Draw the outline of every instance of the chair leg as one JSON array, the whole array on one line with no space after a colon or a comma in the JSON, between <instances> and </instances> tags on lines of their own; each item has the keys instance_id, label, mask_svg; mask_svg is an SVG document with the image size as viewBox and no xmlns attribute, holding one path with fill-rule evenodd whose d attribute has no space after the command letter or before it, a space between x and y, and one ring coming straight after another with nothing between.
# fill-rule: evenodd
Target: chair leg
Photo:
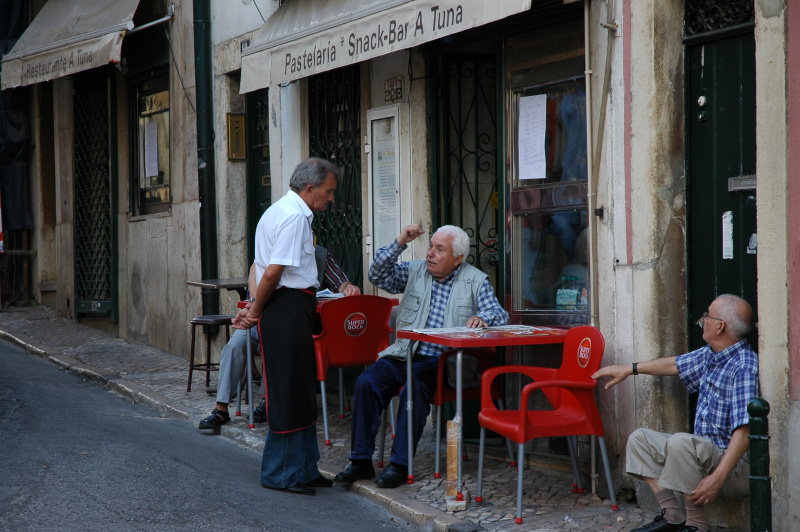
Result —
<instances>
[{"instance_id":1,"label":"chair leg","mask_svg":"<svg viewBox=\"0 0 800 532\"><path fill-rule=\"evenodd\" d=\"M207 389L210 385L211 363L211 339L210 334L206 332L205 337L206 335L206 364L205 368L206 374L205 385Z\"/></svg>"},{"instance_id":2,"label":"chair leg","mask_svg":"<svg viewBox=\"0 0 800 532\"><path fill-rule=\"evenodd\" d=\"M482 493L483 471L484 458L485 436L485 428L481 427L480 431L479 448L478 466L477 481L477 493L475 501L479 503L483 501Z\"/></svg>"},{"instance_id":3,"label":"chair leg","mask_svg":"<svg viewBox=\"0 0 800 532\"><path fill-rule=\"evenodd\" d=\"M441 452L441 434L442 412L442 405L435 405L436 411L436 424L435 455L434 478L438 479L441 478L440 466Z\"/></svg>"},{"instance_id":4,"label":"chair leg","mask_svg":"<svg viewBox=\"0 0 800 532\"><path fill-rule=\"evenodd\" d=\"M187 388L187 392L191 392L192 378L195 361L195 329L196 327L193 323L191 326L191 332L190 355L190 363L188 377Z\"/></svg>"},{"instance_id":5,"label":"chair leg","mask_svg":"<svg viewBox=\"0 0 800 532\"><path fill-rule=\"evenodd\" d=\"M376 465L380 468L384 468L385 439L387 423L388 407L382 411L382 426L381 435L379 443L379 459Z\"/></svg>"},{"instance_id":6,"label":"chair leg","mask_svg":"<svg viewBox=\"0 0 800 532\"><path fill-rule=\"evenodd\" d=\"M391 438L395 440L396 432L396 413L395 406L397 397L393 397L389 403L389 409L391 429Z\"/></svg>"},{"instance_id":7,"label":"chair leg","mask_svg":"<svg viewBox=\"0 0 800 532\"><path fill-rule=\"evenodd\" d=\"M516 467L517 464L514 457L514 452L512 442L509 438L504 438L506 444L507 450L509 457L509 463L510 467ZM500 410L505 410L505 400L497 398L497 404Z\"/></svg>"},{"instance_id":8,"label":"chair leg","mask_svg":"<svg viewBox=\"0 0 800 532\"><path fill-rule=\"evenodd\" d=\"M607 451L604 437L598 435L598 440L601 452L601 455L605 472L606 479L609 492L609 496L611 503L611 509L615 511L619 510L619 506L617 502L612 479L611 475L612 475L609 463Z\"/></svg>"},{"instance_id":9,"label":"chair leg","mask_svg":"<svg viewBox=\"0 0 800 532\"><path fill-rule=\"evenodd\" d=\"M320 381L321 397L322 406L323 414L324 440L324 445L331 445L329 433L328 421L327 410L326 387L325 381Z\"/></svg>"},{"instance_id":10,"label":"chair leg","mask_svg":"<svg viewBox=\"0 0 800 532\"><path fill-rule=\"evenodd\" d=\"M578 460L577 455L577 436L568 436L567 439L573 474L573 478L572 493L582 494L586 492L582 485Z\"/></svg>"},{"instance_id":11,"label":"chair leg","mask_svg":"<svg viewBox=\"0 0 800 532\"><path fill-rule=\"evenodd\" d=\"M345 417L344 412L344 408L345 396L344 387L343 368L338 368L339 380L339 419L343 419Z\"/></svg>"},{"instance_id":12,"label":"chair leg","mask_svg":"<svg viewBox=\"0 0 800 532\"><path fill-rule=\"evenodd\" d=\"M518 525L523 523L522 515L522 507L523 485L523 475L524 453L524 443L519 443L518 446L517 469L518 474L517 477L517 508L515 521Z\"/></svg>"}]
</instances>

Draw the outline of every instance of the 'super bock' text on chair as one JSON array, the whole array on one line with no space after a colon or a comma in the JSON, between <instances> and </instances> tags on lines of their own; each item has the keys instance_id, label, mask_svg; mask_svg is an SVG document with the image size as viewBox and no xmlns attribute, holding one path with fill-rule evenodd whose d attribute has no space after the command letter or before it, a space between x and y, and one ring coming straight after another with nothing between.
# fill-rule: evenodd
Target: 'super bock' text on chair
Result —
<instances>
[{"instance_id":1,"label":"'super bock' text on chair","mask_svg":"<svg viewBox=\"0 0 800 532\"><path fill-rule=\"evenodd\" d=\"M481 427L478 475L477 503L482 501L482 489L485 430L490 430L516 442L518 447L517 470L517 500L516 523L522 523L522 511L524 448L525 443L535 438L565 436L569 439L581 435L593 435L598 437L612 508L618 509L611 476L603 429L595 397L596 382L590 377L600 366L604 350L604 337L595 327L581 326L570 329L564 340L561 368L557 369L542 368L527 366L503 366L486 370L482 376L481 408L478 418ZM492 388L494 380L504 374L521 374L535 381L523 387L520 397L519 410L499 410L492 400ZM528 406L531 395L540 389L551 406L553 410L529 410ZM572 451L573 469L577 468L577 459ZM573 452L575 447L572 439L571 445Z\"/></svg>"}]
</instances>

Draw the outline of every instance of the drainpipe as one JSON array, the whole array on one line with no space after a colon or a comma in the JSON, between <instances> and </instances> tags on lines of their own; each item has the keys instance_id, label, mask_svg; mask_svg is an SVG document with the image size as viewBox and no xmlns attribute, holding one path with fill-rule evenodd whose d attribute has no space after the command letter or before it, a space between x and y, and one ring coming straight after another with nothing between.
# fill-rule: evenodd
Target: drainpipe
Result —
<instances>
[{"instance_id":1,"label":"drainpipe","mask_svg":"<svg viewBox=\"0 0 800 532\"><path fill-rule=\"evenodd\" d=\"M608 0L606 7L608 21L599 25L609 31L608 32L601 98L596 123L594 115L592 83L594 74L591 55L592 47L590 17L590 0L584 0L584 46L586 98L587 148L587 185L588 191L587 198L589 238L590 298L590 324L598 327L599 313L599 295L597 227L604 214L604 206L597 206L597 194L601 154L605 130L606 114L615 38L620 37L621 33L618 23L612 18L615 14L616 1ZM592 493L597 493L597 483L599 478L596 462L596 436L591 436L591 477ZM597 135L593 135L595 123Z\"/></svg>"},{"instance_id":2,"label":"drainpipe","mask_svg":"<svg viewBox=\"0 0 800 532\"><path fill-rule=\"evenodd\" d=\"M201 268L203 279L218 278L215 174L212 89L213 83L211 59L210 14L210 0L193 0L195 72L196 84L196 119L198 174L200 209ZM204 288L202 292L203 314L219 314L219 294L217 290Z\"/></svg>"}]
</instances>

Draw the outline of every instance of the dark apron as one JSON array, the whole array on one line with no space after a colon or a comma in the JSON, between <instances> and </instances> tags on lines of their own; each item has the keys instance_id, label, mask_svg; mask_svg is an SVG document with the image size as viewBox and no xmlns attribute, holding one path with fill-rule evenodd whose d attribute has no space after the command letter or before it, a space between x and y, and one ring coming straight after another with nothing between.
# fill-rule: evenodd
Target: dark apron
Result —
<instances>
[{"instance_id":1,"label":"dark apron","mask_svg":"<svg viewBox=\"0 0 800 532\"><path fill-rule=\"evenodd\" d=\"M316 298L313 293L291 289L279 289L274 291L261 315L259 325L259 335L266 366L266 386L268 422L271 431L275 433L292 432L306 428L317 421L316 381L316 366L312 335L312 325L316 307Z\"/></svg>"}]
</instances>

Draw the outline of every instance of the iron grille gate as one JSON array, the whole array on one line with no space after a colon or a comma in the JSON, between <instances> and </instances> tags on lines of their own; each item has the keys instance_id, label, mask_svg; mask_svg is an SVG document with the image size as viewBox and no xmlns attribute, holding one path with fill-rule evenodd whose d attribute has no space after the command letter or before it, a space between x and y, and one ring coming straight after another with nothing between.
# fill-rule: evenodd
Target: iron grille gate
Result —
<instances>
[{"instance_id":1,"label":"iron grille gate","mask_svg":"<svg viewBox=\"0 0 800 532\"><path fill-rule=\"evenodd\" d=\"M487 273L493 285L498 288L499 272L497 156L497 97L496 58L492 55L442 54L438 59L437 130L436 182L434 188L437 225L450 224L461 226L471 237L471 249L467 261Z\"/></svg>"},{"instance_id":2,"label":"iron grille gate","mask_svg":"<svg viewBox=\"0 0 800 532\"><path fill-rule=\"evenodd\" d=\"M342 177L337 186L334 205L324 212L316 214L314 218L313 230L319 244L327 247L354 283L361 286L363 274L362 257L362 238L360 119L360 87L359 64L328 72L309 78L309 138L311 155L327 159L341 169Z\"/></svg>"},{"instance_id":3,"label":"iron grille gate","mask_svg":"<svg viewBox=\"0 0 800 532\"><path fill-rule=\"evenodd\" d=\"M74 122L75 242L76 308L79 314L110 314L112 310L111 269L112 255L111 202L109 136L109 79L103 69L93 69L74 77Z\"/></svg>"}]
</instances>

